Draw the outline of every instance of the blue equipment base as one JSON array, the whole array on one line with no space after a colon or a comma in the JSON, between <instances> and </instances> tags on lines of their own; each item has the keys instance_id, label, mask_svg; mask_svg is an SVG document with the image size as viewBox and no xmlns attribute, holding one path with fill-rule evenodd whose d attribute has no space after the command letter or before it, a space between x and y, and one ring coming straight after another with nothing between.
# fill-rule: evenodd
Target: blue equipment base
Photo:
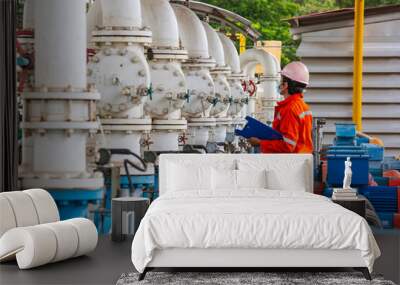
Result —
<instances>
[{"instance_id":1,"label":"blue equipment base","mask_svg":"<svg viewBox=\"0 0 400 285\"><path fill-rule=\"evenodd\" d=\"M89 203L97 205L100 203L103 198L104 193L104 189L99 189L92 190L84 189L48 189L48 191L52 196L56 203L60 214L60 219L63 220L80 217L89 217L88 208Z\"/></svg>"}]
</instances>

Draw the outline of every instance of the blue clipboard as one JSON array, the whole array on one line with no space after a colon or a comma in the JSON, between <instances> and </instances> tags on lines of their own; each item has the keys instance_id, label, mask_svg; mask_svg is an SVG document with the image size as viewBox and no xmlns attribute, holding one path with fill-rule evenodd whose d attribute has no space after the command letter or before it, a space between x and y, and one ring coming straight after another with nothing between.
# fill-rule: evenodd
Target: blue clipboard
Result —
<instances>
[{"instance_id":1,"label":"blue clipboard","mask_svg":"<svg viewBox=\"0 0 400 285\"><path fill-rule=\"evenodd\" d=\"M242 130L238 129L235 129L235 135L245 137L243 138L248 138L255 137L261 140L279 140L283 139L283 136L278 132L269 126L251 117L247 116L246 117L247 123L243 129Z\"/></svg>"}]
</instances>

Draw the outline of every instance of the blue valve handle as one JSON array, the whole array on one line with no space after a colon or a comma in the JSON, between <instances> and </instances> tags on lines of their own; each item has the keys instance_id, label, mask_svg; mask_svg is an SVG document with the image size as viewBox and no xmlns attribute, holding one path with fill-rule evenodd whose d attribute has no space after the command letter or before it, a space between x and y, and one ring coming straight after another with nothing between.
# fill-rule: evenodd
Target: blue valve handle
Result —
<instances>
[{"instance_id":1,"label":"blue valve handle","mask_svg":"<svg viewBox=\"0 0 400 285\"><path fill-rule=\"evenodd\" d=\"M29 65L30 64L30 60L27 58L20 56L16 58L16 64L21 67L25 67Z\"/></svg>"},{"instance_id":2,"label":"blue valve handle","mask_svg":"<svg viewBox=\"0 0 400 285\"><path fill-rule=\"evenodd\" d=\"M185 93L184 99L186 99L186 102L189 103L190 101L190 90L187 90L186 95Z\"/></svg>"},{"instance_id":3,"label":"blue valve handle","mask_svg":"<svg viewBox=\"0 0 400 285\"><path fill-rule=\"evenodd\" d=\"M150 83L150 85L148 89L147 90L147 94L149 97L151 101L153 97L153 95L152 97L153 93L152 83Z\"/></svg>"}]
</instances>

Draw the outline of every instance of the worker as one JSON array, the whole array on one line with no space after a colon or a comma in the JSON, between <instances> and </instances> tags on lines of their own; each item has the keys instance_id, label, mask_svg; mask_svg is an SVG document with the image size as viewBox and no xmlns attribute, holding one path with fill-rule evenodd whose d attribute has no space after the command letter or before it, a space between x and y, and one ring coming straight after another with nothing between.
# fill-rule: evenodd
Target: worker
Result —
<instances>
[{"instance_id":1,"label":"worker","mask_svg":"<svg viewBox=\"0 0 400 285\"><path fill-rule=\"evenodd\" d=\"M312 114L308 105L303 100L303 94L305 89L309 83L309 73L307 68L302 62L294 61L285 66L281 73L281 81L279 87L279 91L284 99L276 104L273 127L277 131L282 134L283 140L263 140L253 137L247 141L254 146L259 146L262 153L312 153L313 149L312 132Z\"/></svg>"}]
</instances>

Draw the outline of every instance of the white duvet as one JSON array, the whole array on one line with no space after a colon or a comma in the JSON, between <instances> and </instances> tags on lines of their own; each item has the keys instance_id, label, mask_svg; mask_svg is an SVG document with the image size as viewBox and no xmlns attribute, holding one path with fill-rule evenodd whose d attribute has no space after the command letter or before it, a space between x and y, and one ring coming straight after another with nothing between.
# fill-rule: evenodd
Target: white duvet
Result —
<instances>
[{"instance_id":1,"label":"white duvet","mask_svg":"<svg viewBox=\"0 0 400 285\"><path fill-rule=\"evenodd\" d=\"M380 255L380 251L373 236L369 226L365 220L356 214L343 208L324 197L304 192L248 189L229 193L220 192L220 196L201 194L195 191L191 191L167 193L153 202L141 223L132 243L132 261L136 269L141 273L152 258L155 249L175 248L242 248L305 249L359 249L367 266L371 272L374 261Z\"/></svg>"}]
</instances>

